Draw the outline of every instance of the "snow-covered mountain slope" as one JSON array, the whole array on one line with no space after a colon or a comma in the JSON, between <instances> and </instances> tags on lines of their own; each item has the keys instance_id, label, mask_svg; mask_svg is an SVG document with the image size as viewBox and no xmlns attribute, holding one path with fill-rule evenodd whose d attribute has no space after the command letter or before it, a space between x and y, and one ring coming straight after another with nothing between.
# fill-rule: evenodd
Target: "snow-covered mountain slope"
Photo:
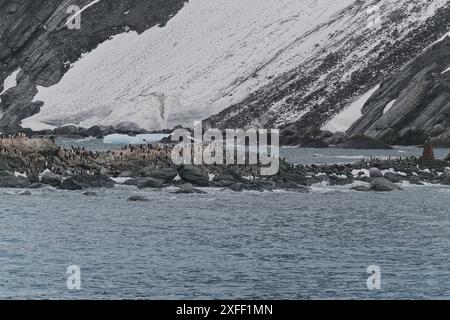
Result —
<instances>
[{"instance_id":1,"label":"snow-covered mountain slope","mask_svg":"<svg viewBox=\"0 0 450 320\"><path fill-rule=\"evenodd\" d=\"M303 136L310 140L312 136L319 134L318 129L360 97L392 74L394 74L429 45L449 30L450 8L449 1L375 1L357 2L339 13L334 20L318 29L328 36L325 41L319 42L316 50L310 53L307 59L292 70L277 77L268 85L257 90L242 101L219 113L211 118L212 125L222 127L239 126L276 126L282 129L282 142L286 144L300 144ZM379 5L381 16L380 27L368 28L366 9L375 4ZM310 36L317 40L318 30Z\"/></svg>"},{"instance_id":2,"label":"snow-covered mountain slope","mask_svg":"<svg viewBox=\"0 0 450 320\"><path fill-rule=\"evenodd\" d=\"M270 82L271 78L290 70L307 59L317 42L324 41L327 34L317 34L314 41L298 38L332 19L335 14L356 1L352 0L331 1L327 0L264 0L192 0L162 28L154 27L139 35L134 32L119 34L76 62L59 83L49 88L40 87L35 100L44 101L40 113L23 121L23 125L34 129L43 128L45 124L55 126L74 124L84 127L96 125L116 125L122 122L133 122L146 129L160 129L179 125L192 125L194 120L201 120L243 99L254 90Z\"/></svg>"},{"instance_id":3,"label":"snow-covered mountain slope","mask_svg":"<svg viewBox=\"0 0 450 320\"><path fill-rule=\"evenodd\" d=\"M90 52L112 36L131 30L141 33L156 25L162 26L182 8L186 0L122 0L118 1L68 0L0 0L0 131L7 132L15 132L21 129L19 125L21 120L39 112L42 102L31 102L37 93L36 86L49 87L59 82L72 62L78 61L82 53ZM75 5L85 10L79 15L81 19L81 29L70 29L65 26L74 12L70 7ZM10 80L3 87L4 81L14 79L14 87L9 87ZM15 74L16 70L20 70L19 74Z\"/></svg>"},{"instance_id":4,"label":"snow-covered mountain slope","mask_svg":"<svg viewBox=\"0 0 450 320\"><path fill-rule=\"evenodd\" d=\"M78 51L67 39L57 56L42 54L41 44L50 42L48 37L33 45L27 52L40 51L31 60L46 61L30 68L28 59L18 60L8 68L8 73L0 72L0 82L16 69L21 68L17 88L32 87L25 94L34 102L14 104L14 88L5 93L8 105L0 104L0 109L6 110L0 121L0 127L20 118L23 126L35 129L73 124L84 127L96 125L135 125L151 130L169 128L179 125L192 126L194 120L208 119L213 126L230 128L243 127L277 127L282 129L282 143L297 144L304 136L313 136L328 124L338 124L337 131L346 128L365 110L361 103L369 91L397 72L449 30L450 0L367 0L226 0L169 0L170 4L162 0L141 0L138 10L134 7L136 1L127 0L119 2L100 1L83 12L83 21L87 20L89 45ZM152 3L153 8L165 7L159 18L147 21L141 17L148 13L144 3ZM96 29L93 26L97 14L109 22ZM76 39L87 31L65 31L64 35ZM49 67L55 57L67 63L62 67ZM397 107L393 104L383 107L388 114ZM159 19L168 23L154 26ZM61 6L63 1L51 0ZM59 35L58 42L66 39ZM352 115L354 108L359 114Z\"/></svg>"}]
</instances>

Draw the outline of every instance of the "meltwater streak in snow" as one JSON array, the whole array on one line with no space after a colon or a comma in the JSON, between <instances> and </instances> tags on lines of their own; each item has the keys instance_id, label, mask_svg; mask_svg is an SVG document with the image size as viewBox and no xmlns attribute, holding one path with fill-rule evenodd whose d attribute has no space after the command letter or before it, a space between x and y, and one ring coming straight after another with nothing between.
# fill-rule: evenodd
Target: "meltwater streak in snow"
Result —
<instances>
[{"instance_id":1,"label":"meltwater streak in snow","mask_svg":"<svg viewBox=\"0 0 450 320\"><path fill-rule=\"evenodd\" d=\"M139 35L134 32L120 34L105 42L76 62L57 85L47 88L39 87L39 92L35 99L45 102L39 114L23 121L24 128L47 125L60 126L72 124L88 127L95 125L115 125L125 121L133 122L145 129L153 130L171 127L180 124L192 125L193 121L205 118L242 99L257 88L270 82L270 78L293 68L309 58L318 41L326 41L328 34L318 34L315 41L307 41L293 45L294 40L321 24L328 22L337 12L352 4L355 0L332 1L326 0L245 0L192 0L163 27L154 27ZM257 69L258 78L251 77Z\"/></svg>"}]
</instances>

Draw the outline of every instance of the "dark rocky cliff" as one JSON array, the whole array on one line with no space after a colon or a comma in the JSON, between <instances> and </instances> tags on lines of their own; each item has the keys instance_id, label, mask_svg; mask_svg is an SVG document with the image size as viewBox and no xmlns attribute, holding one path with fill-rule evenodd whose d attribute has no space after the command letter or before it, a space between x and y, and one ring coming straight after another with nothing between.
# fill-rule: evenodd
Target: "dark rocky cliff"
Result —
<instances>
[{"instance_id":1,"label":"dark rocky cliff","mask_svg":"<svg viewBox=\"0 0 450 320\"><path fill-rule=\"evenodd\" d=\"M41 102L31 102L37 91L36 86L49 86L58 83L68 68L69 63L78 60L82 53L89 52L102 42L114 35L129 30L134 30L140 33L155 25L163 25L182 8L186 0L126 0L100 1L82 13L81 30L70 30L63 26L71 15L66 11L70 5L76 5L81 8L93 1L89 0L0 0L0 92L3 92L3 81L20 66L21 70L17 77L17 86L7 91L1 96L0 111L0 127L3 132L19 130L20 120L39 112Z\"/></svg>"},{"instance_id":2,"label":"dark rocky cliff","mask_svg":"<svg viewBox=\"0 0 450 320\"><path fill-rule=\"evenodd\" d=\"M403 145L422 144L429 135L434 136L435 143L450 145L450 72L445 72L450 66L450 35L443 40L433 45L411 61L396 74L382 82L380 87L367 102L363 108L363 116L349 129L348 134L362 133L368 136L377 138L394 145ZM384 109L391 103L390 110Z\"/></svg>"}]
</instances>

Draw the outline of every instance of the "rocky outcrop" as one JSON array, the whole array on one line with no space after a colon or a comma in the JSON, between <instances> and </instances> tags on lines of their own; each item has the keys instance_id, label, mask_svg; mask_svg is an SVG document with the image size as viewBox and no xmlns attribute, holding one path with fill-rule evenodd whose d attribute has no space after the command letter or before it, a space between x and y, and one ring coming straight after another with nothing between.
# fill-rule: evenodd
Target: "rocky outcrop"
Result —
<instances>
[{"instance_id":1,"label":"rocky outcrop","mask_svg":"<svg viewBox=\"0 0 450 320\"><path fill-rule=\"evenodd\" d=\"M131 196L126 200L129 202L148 202L151 201L147 198L143 196L139 195L133 195L135 196Z\"/></svg>"},{"instance_id":2,"label":"rocky outcrop","mask_svg":"<svg viewBox=\"0 0 450 320\"><path fill-rule=\"evenodd\" d=\"M157 169L149 168L145 168L143 174L145 177L149 177L160 180L160 181L169 182L173 180L178 174L177 170L176 170L172 168L164 168L156 170Z\"/></svg>"},{"instance_id":3,"label":"rocky outcrop","mask_svg":"<svg viewBox=\"0 0 450 320\"><path fill-rule=\"evenodd\" d=\"M204 187L209 185L209 178L208 173L201 168L196 166L188 165L179 168L178 173L182 180L193 184L199 186Z\"/></svg>"},{"instance_id":4,"label":"rocky outcrop","mask_svg":"<svg viewBox=\"0 0 450 320\"><path fill-rule=\"evenodd\" d=\"M58 186L58 188L68 190L80 190L90 188L112 188L115 186L115 182L113 180L106 176L98 174L93 175L74 175L68 178L63 180Z\"/></svg>"},{"instance_id":5,"label":"rocky outcrop","mask_svg":"<svg viewBox=\"0 0 450 320\"><path fill-rule=\"evenodd\" d=\"M56 187L60 185L63 179L63 176L50 172L44 172L41 177L40 182L44 184L50 185Z\"/></svg>"},{"instance_id":6,"label":"rocky outcrop","mask_svg":"<svg viewBox=\"0 0 450 320\"><path fill-rule=\"evenodd\" d=\"M388 192L392 191L401 190L401 188L394 183L391 182L387 179L380 177L381 178L376 178L371 182L369 190L373 191L382 192Z\"/></svg>"},{"instance_id":7,"label":"rocky outcrop","mask_svg":"<svg viewBox=\"0 0 450 320\"><path fill-rule=\"evenodd\" d=\"M28 179L21 177L17 177L13 175L9 174L0 174L0 188L25 188L30 185L30 183Z\"/></svg>"},{"instance_id":8,"label":"rocky outcrop","mask_svg":"<svg viewBox=\"0 0 450 320\"><path fill-rule=\"evenodd\" d=\"M390 144L401 145L422 145L428 136L433 136L436 143L440 145L445 145L449 142L450 132L450 71L445 72L450 66L450 36L447 37L426 49L398 72L392 75L382 83L378 91L376 91L363 108L363 116L349 129L348 134L361 133L384 141Z\"/></svg>"},{"instance_id":9,"label":"rocky outcrop","mask_svg":"<svg viewBox=\"0 0 450 320\"><path fill-rule=\"evenodd\" d=\"M70 30L64 26L69 17L73 14L66 11L70 5L76 5L81 8L93 1L89 0L38 0L28 1L6 0L0 2L0 92L2 92L4 80L16 70L20 70L17 77L17 86L8 90L0 96L0 131L7 132L14 132L20 129L19 125L21 120L39 112L42 102L31 102L37 92L36 86L42 86L46 87L58 83L66 71L70 69L70 64L78 60L82 54L90 51L112 36L130 30L134 30L140 33L156 25L163 25L182 8L186 0L142 0L100 1L82 13L82 21L81 30Z\"/></svg>"},{"instance_id":10,"label":"rocky outcrop","mask_svg":"<svg viewBox=\"0 0 450 320\"><path fill-rule=\"evenodd\" d=\"M163 182L162 180L149 177L148 178L138 179L136 183L136 184L139 189L150 188L162 188L163 186Z\"/></svg>"}]
</instances>

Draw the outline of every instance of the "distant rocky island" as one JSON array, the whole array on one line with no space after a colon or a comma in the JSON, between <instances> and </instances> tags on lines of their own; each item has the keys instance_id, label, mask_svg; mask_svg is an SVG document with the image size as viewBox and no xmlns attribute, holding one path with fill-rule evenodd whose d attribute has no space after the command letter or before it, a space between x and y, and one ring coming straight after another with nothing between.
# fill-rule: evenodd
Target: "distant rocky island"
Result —
<instances>
[{"instance_id":1,"label":"distant rocky island","mask_svg":"<svg viewBox=\"0 0 450 320\"><path fill-rule=\"evenodd\" d=\"M374 158L364 159L355 163L328 165L293 165L281 159L279 172L275 176L265 177L259 176L257 166L243 165L224 166L214 165L210 166L174 165L171 159L172 144L152 144L126 146L114 151L95 152L78 147L64 148L56 144L52 138L30 138L20 135L17 137L0 139L0 188L12 188L35 189L47 186L65 190L83 190L99 188L112 188L117 184L135 186L139 189L161 189L167 187L175 187L175 193L206 193L198 187L207 187L227 189L237 192L248 190L255 191L272 191L276 189L307 193L314 184L325 183L332 185L349 185L357 191L393 191L402 189L400 183L407 183L419 185L426 183L450 185L450 154L446 159L427 161L414 157L382 160ZM142 201L141 197L130 197L130 201Z\"/></svg>"}]
</instances>

